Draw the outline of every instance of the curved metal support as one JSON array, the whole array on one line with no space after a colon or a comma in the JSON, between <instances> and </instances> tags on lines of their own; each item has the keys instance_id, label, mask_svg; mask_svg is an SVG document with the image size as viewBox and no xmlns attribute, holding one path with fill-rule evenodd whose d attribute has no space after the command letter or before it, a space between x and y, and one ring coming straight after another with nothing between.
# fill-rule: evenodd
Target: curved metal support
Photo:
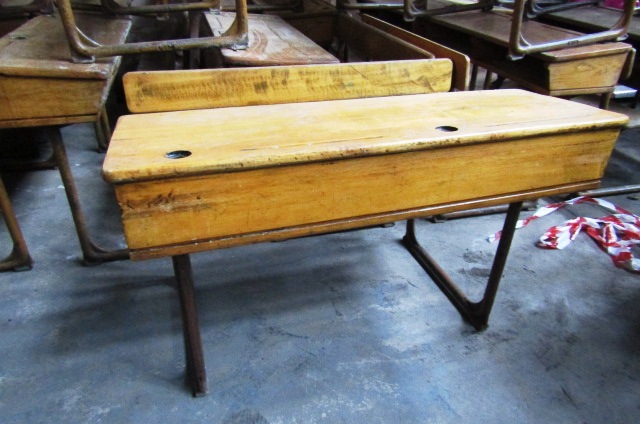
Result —
<instances>
[{"instance_id":1,"label":"curved metal support","mask_svg":"<svg viewBox=\"0 0 640 424\"><path fill-rule=\"evenodd\" d=\"M595 33L581 35L568 39L536 44L530 44L522 35L522 24L526 7L526 0L515 0L514 6L509 44L509 58L513 60L519 59L529 54L548 51L559 50L564 48L575 47L592 44L604 41L619 40L625 37L635 9L636 0L625 0L624 10L619 20L611 29Z\"/></svg>"},{"instance_id":2,"label":"curved metal support","mask_svg":"<svg viewBox=\"0 0 640 424\"><path fill-rule=\"evenodd\" d=\"M520 211L522 207L522 202L515 202L509 205L499 243L483 297L479 302L472 302L466 296L437 263L418 242L415 233L415 220L408 220L406 233L402 241L405 246L463 317L467 321L478 330L482 330L487 327L489 317L504 269Z\"/></svg>"},{"instance_id":3,"label":"curved metal support","mask_svg":"<svg viewBox=\"0 0 640 424\"><path fill-rule=\"evenodd\" d=\"M53 149L53 153L65 190L75 226L83 254L84 263L88 265L120 260L129 259L128 249L122 249L110 251L104 249L94 244L90 238L88 228L84 214L81 208L80 198L75 184L62 138L58 127L43 127L42 131L50 142Z\"/></svg>"},{"instance_id":4,"label":"curved metal support","mask_svg":"<svg viewBox=\"0 0 640 424\"><path fill-rule=\"evenodd\" d=\"M408 22L414 21L416 17L425 16L434 16L459 12L482 9L484 11L488 11L492 9L494 5L494 0L480 0L476 3L463 5L459 4L453 4L449 6L428 10L428 0L404 0L403 11L404 9L404 20Z\"/></svg>"},{"instance_id":5,"label":"curved metal support","mask_svg":"<svg viewBox=\"0 0 640 424\"><path fill-rule=\"evenodd\" d=\"M31 258L25 241L12 208L9 198L1 178L0 181L0 211L4 217L6 225L13 242L12 252L7 257L0 261L0 271L12 270L17 271L22 271L31 269L33 264L32 258Z\"/></svg>"},{"instance_id":6,"label":"curved metal support","mask_svg":"<svg viewBox=\"0 0 640 424\"><path fill-rule=\"evenodd\" d=\"M228 47L236 49L246 48L248 44L248 14L246 0L236 0L236 18L228 30L220 36L191 39L181 39L141 42L107 45L102 45L83 34L77 27L71 5L70 0L58 0L58 6L67 38L71 49L74 62L83 63L91 63L98 57L116 56L121 55L184 50L214 47Z\"/></svg>"},{"instance_id":7,"label":"curved metal support","mask_svg":"<svg viewBox=\"0 0 640 424\"><path fill-rule=\"evenodd\" d=\"M586 0L570 1L563 3L557 4L550 6L539 6L537 0L531 0L527 2L527 10L525 15L527 19L533 19L544 14L557 12L585 6L596 5L601 1L599 0Z\"/></svg>"}]
</instances>

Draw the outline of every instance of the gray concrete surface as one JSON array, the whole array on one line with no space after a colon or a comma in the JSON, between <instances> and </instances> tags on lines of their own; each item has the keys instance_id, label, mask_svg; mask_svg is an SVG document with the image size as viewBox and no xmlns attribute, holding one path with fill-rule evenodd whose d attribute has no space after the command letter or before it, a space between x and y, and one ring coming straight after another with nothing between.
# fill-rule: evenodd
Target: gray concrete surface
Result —
<instances>
[{"instance_id":1,"label":"gray concrete surface","mask_svg":"<svg viewBox=\"0 0 640 424\"><path fill-rule=\"evenodd\" d=\"M400 244L404 225L243 247L192 255L209 383L208 397L192 399L184 381L184 356L178 303L169 259L84 266L57 170L3 174L35 263L32 271L0 273L0 422L5 423L325 423L632 423L640 421L640 276L615 268L610 259L583 234L565 251L541 250L533 245L545 229L575 215L601 216L608 213L588 206L559 211L517 232L488 329L478 333L468 326ZM495 246L484 239L501 227L502 214L439 222L419 221L419 236L432 253L470 293L478 293L485 281ZM107 248L124 246L118 212L112 190L100 177L101 160L90 124L65 127L63 134L94 239ZM631 139L623 159L632 176L638 176L638 150ZM638 213L640 202L626 195L607 199ZM8 253L8 234L0 223L0 256Z\"/></svg>"},{"instance_id":2,"label":"gray concrete surface","mask_svg":"<svg viewBox=\"0 0 640 424\"><path fill-rule=\"evenodd\" d=\"M640 276L615 268L608 257L583 234L565 251L540 250L534 243L546 228L577 215L601 216L607 213L586 205L557 212L517 232L487 331L477 332L467 325L400 243L404 225L209 252L192 256L210 394L193 399L185 383L181 319L170 260L124 261L89 267L81 265L80 250L58 171L2 173L35 263L31 271L0 273L0 423L221 423L225 424L330 423L634 423L640 421ZM503 215L491 215L437 223L420 220L417 231L424 245L469 292L477 296L486 281L495 247L484 239L501 227ZM105 248L125 247L118 211L112 190L99 175L103 154L97 153L92 125L72 125L62 130L93 239ZM617 149L606 184L638 183L639 151L633 136ZM617 195L607 199L640 214L640 201ZM0 221L0 258L9 253L10 242L4 223ZM631 115L635 127L638 113L621 103L611 107ZM46 143L41 141L27 151L46 155ZM16 146L16 138L0 147ZM145 27L136 34L145 39ZM578 99L597 104L595 98ZM22 151L27 143L18 139Z\"/></svg>"}]
</instances>

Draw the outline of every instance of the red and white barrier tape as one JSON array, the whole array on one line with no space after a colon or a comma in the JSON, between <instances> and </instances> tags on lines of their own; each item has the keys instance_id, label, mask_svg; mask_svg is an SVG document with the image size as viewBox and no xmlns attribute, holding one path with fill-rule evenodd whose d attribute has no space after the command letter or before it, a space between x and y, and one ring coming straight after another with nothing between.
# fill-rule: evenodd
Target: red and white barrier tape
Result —
<instances>
[{"instance_id":1,"label":"red and white barrier tape","mask_svg":"<svg viewBox=\"0 0 640 424\"><path fill-rule=\"evenodd\" d=\"M609 254L616 266L634 272L640 272L640 259L634 257L633 250L634 245L640 245L640 217L603 199L582 196L571 200L550 204L541 208L530 217L518 221L516 228L526 227L531 221L545 216L565 206L583 203L593 203L613 212L614 214L599 218L578 217L567 221L560 225L552 227L541 236L537 244L540 248L562 249L569 245L583 229L605 252ZM492 242L498 240L501 235L501 230L487 239Z\"/></svg>"}]
</instances>

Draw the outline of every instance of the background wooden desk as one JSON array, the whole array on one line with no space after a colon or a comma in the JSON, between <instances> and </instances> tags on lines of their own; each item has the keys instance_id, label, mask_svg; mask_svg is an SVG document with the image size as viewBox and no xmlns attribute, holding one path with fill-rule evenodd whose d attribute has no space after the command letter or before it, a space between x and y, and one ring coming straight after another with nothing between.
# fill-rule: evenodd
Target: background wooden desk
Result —
<instances>
[{"instance_id":1,"label":"background wooden desk","mask_svg":"<svg viewBox=\"0 0 640 424\"><path fill-rule=\"evenodd\" d=\"M120 57L102 58L93 63L78 64L72 62L68 42L59 16L42 16L34 17L0 39L0 97L3 102L0 112L0 128L36 128L52 143L54 166L58 167L67 195L85 261L91 263L127 258L127 252L122 250L111 252L103 250L91 241L59 128L64 125L78 123L94 123L102 147L106 147L106 142L111 135L104 106L121 61ZM124 42L131 27L130 20L78 13L78 21L87 34L103 42L110 43Z\"/></svg>"}]
</instances>

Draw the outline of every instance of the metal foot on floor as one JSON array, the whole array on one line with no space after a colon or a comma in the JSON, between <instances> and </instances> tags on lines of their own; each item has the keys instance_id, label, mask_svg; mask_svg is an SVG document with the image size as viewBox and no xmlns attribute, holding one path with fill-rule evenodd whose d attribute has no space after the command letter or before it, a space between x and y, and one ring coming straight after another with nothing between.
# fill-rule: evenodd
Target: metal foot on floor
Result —
<instances>
[{"instance_id":1,"label":"metal foot on floor","mask_svg":"<svg viewBox=\"0 0 640 424\"><path fill-rule=\"evenodd\" d=\"M91 241L85 217L82 211L78 192L75 184L62 138L58 127L47 127L43 129L48 140L50 140L53 150L53 156L60 173L67 197L83 254L83 260L86 265L92 265L106 262L129 259L128 249L110 250L104 249L96 245Z\"/></svg>"},{"instance_id":2,"label":"metal foot on floor","mask_svg":"<svg viewBox=\"0 0 640 424\"><path fill-rule=\"evenodd\" d=\"M522 205L522 202L516 202L509 205L501 236L489 277L483 297L480 301L472 303L439 265L426 251L419 243L415 235L415 223L413 219L407 221L407 227L403 242L405 246L463 317L468 322L478 330L482 330L487 327L488 321L509 251Z\"/></svg>"},{"instance_id":3,"label":"metal foot on floor","mask_svg":"<svg viewBox=\"0 0 640 424\"><path fill-rule=\"evenodd\" d=\"M0 211L4 217L6 225L13 242L12 252L7 257L0 261L0 271L12 270L15 271L24 271L32 268L33 262L14 213L7 193L4 184L0 178Z\"/></svg>"},{"instance_id":4,"label":"metal foot on floor","mask_svg":"<svg viewBox=\"0 0 640 424\"><path fill-rule=\"evenodd\" d=\"M188 254L172 256L172 258L179 296L182 316L184 341L186 358L186 367L188 382L190 384L193 396L198 397L206 395L207 389L206 373L198 319L196 305L191 264L190 259Z\"/></svg>"}]
</instances>

